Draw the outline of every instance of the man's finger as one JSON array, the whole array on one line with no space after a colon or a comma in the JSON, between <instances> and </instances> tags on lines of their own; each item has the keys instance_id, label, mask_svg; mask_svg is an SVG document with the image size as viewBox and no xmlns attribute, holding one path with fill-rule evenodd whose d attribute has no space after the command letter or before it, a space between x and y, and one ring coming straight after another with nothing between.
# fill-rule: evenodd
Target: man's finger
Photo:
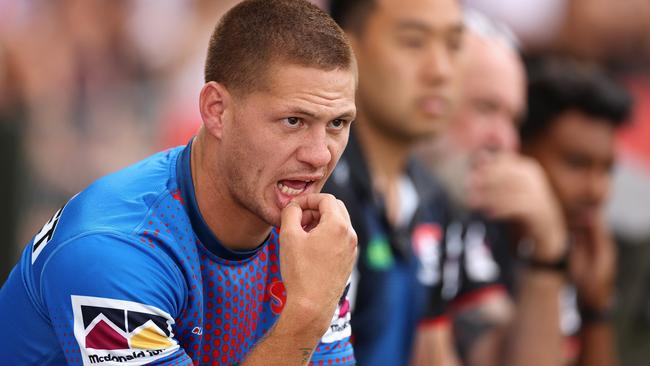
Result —
<instances>
[{"instance_id":1,"label":"man's finger","mask_svg":"<svg viewBox=\"0 0 650 366\"><path fill-rule=\"evenodd\" d=\"M306 210L302 212L301 226L304 230L308 232L316 226L317 226L320 219L320 212L317 210Z\"/></svg>"},{"instance_id":2,"label":"man's finger","mask_svg":"<svg viewBox=\"0 0 650 366\"><path fill-rule=\"evenodd\" d=\"M299 205L296 202L292 201L281 211L281 220L280 229L281 233L290 230L294 230L298 229L302 227L301 223L303 218L303 211Z\"/></svg>"},{"instance_id":3,"label":"man's finger","mask_svg":"<svg viewBox=\"0 0 650 366\"><path fill-rule=\"evenodd\" d=\"M295 202L303 211L310 210L315 210L319 212L321 220L326 216L335 212L339 207L334 196L330 194L315 193L294 198L293 202Z\"/></svg>"}]
</instances>

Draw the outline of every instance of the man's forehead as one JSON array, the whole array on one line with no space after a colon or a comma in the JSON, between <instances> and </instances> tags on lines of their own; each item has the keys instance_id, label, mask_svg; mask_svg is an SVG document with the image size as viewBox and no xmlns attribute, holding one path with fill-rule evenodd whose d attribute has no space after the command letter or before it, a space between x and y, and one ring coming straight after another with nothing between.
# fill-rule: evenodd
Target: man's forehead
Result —
<instances>
[{"instance_id":1,"label":"man's forehead","mask_svg":"<svg viewBox=\"0 0 650 366\"><path fill-rule=\"evenodd\" d=\"M296 112L307 117L321 117L325 114L341 114L347 117L354 116L355 112L354 98L357 84L355 69L343 69L325 70L317 68L288 64L277 63L267 70L263 86L249 95L265 99L271 99L274 106L289 112Z\"/></svg>"},{"instance_id":2,"label":"man's forehead","mask_svg":"<svg viewBox=\"0 0 650 366\"><path fill-rule=\"evenodd\" d=\"M375 11L380 12L384 18L389 19L397 29L409 29L425 31L450 31L448 30L462 31L463 25L461 10L457 0L377 0L377 6Z\"/></svg>"},{"instance_id":3,"label":"man's forehead","mask_svg":"<svg viewBox=\"0 0 650 366\"><path fill-rule=\"evenodd\" d=\"M286 87L290 88L293 86L298 87L317 87L321 86L327 88L341 88L356 87L356 69L353 64L348 68L344 68L326 69L315 66L305 66L289 62L276 61L271 63L267 68L264 77L267 89L276 89Z\"/></svg>"},{"instance_id":4,"label":"man's forehead","mask_svg":"<svg viewBox=\"0 0 650 366\"><path fill-rule=\"evenodd\" d=\"M589 116L581 112L572 110L564 113L556 118L554 122L549 126L549 130L546 136L547 140L555 141L564 146L576 150L582 150L595 156L607 159L613 154L613 145L615 141L615 130L607 120Z\"/></svg>"}]
</instances>

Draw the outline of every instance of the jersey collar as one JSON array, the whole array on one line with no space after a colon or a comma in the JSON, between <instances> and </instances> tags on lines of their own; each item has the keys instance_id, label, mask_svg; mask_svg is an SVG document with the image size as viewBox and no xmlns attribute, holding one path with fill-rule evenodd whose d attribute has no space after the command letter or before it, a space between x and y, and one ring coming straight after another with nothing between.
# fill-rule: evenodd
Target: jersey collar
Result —
<instances>
[{"instance_id":1,"label":"jersey collar","mask_svg":"<svg viewBox=\"0 0 650 366\"><path fill-rule=\"evenodd\" d=\"M185 211L189 217L193 230L202 244L211 252L222 259L239 261L247 259L253 256L269 241L268 238L260 245L255 249L248 251L234 251L229 249L222 245L205 221L199 209L195 194L195 190L192 178L191 163L191 151L193 138L181 152L178 158L176 166L176 172L178 184L184 204Z\"/></svg>"}]
</instances>

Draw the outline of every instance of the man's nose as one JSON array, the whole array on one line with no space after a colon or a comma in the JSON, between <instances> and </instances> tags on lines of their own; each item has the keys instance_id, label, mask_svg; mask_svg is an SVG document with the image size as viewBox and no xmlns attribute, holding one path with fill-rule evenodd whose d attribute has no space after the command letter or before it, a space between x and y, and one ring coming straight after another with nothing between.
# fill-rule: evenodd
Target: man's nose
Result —
<instances>
[{"instance_id":1,"label":"man's nose","mask_svg":"<svg viewBox=\"0 0 650 366\"><path fill-rule=\"evenodd\" d=\"M452 52L440 42L436 42L425 55L426 59L423 65L423 75L427 82L433 84L439 84L447 82L451 79L454 70L453 65L454 61Z\"/></svg>"},{"instance_id":2,"label":"man's nose","mask_svg":"<svg viewBox=\"0 0 650 366\"><path fill-rule=\"evenodd\" d=\"M331 162L332 156L328 143L328 137L325 128L315 127L308 132L297 151L297 159L302 162L307 164L315 168L322 168L327 166Z\"/></svg>"}]
</instances>

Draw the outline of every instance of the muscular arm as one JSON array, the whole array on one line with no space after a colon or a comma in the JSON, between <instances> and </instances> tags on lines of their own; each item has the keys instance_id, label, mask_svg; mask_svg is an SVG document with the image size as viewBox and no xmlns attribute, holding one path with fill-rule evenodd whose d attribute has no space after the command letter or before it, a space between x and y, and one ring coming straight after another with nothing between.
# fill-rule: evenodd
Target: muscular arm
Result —
<instances>
[{"instance_id":1,"label":"muscular arm","mask_svg":"<svg viewBox=\"0 0 650 366\"><path fill-rule=\"evenodd\" d=\"M522 228L524 236L533 240L532 256L535 260L550 263L554 262L566 254L566 228L560 208L541 167L533 160L515 155L501 155L494 158L477 169L471 182L470 201L474 207L484 212L491 218L511 221ZM516 299L513 322L509 332L505 355L505 364L515 366L524 365L529 366L533 365L548 366L561 364L561 334L559 326L559 294L565 278L555 271L524 269L518 276L518 294Z\"/></svg>"},{"instance_id":2,"label":"muscular arm","mask_svg":"<svg viewBox=\"0 0 650 366\"><path fill-rule=\"evenodd\" d=\"M276 324L265 338L257 344L253 351L249 354L242 366L269 365L307 365L315 348L325 331L322 327L313 326L319 323L320 314L314 314L314 307L297 305L287 304Z\"/></svg>"},{"instance_id":3,"label":"muscular arm","mask_svg":"<svg viewBox=\"0 0 650 366\"><path fill-rule=\"evenodd\" d=\"M506 365L518 366L523 365L530 366L537 365L542 366L561 365L561 354L562 336L559 330L559 293L564 281L563 276L558 273L526 269L521 274L520 281L521 285L519 291L515 313L506 350Z\"/></svg>"},{"instance_id":4,"label":"muscular arm","mask_svg":"<svg viewBox=\"0 0 650 366\"><path fill-rule=\"evenodd\" d=\"M259 342L248 356L242 366L280 365L287 366L308 364L319 341L326 332L351 273L356 257L356 235L353 230L345 206L331 195L316 194L298 198L283 210L280 238L280 259L282 276L287 295L287 302L276 324L263 340Z\"/></svg>"},{"instance_id":5,"label":"muscular arm","mask_svg":"<svg viewBox=\"0 0 650 366\"><path fill-rule=\"evenodd\" d=\"M605 312L610 308L614 290L614 280L616 269L616 246L610 235L604 222L604 218L600 215L591 225L574 233L574 243L570 258L570 268L571 278L575 285L580 306L594 312ZM578 358L577 366L610 366L617 365L616 354L613 330L609 319L591 319L585 314L579 336L581 341L581 348Z\"/></svg>"}]
</instances>

